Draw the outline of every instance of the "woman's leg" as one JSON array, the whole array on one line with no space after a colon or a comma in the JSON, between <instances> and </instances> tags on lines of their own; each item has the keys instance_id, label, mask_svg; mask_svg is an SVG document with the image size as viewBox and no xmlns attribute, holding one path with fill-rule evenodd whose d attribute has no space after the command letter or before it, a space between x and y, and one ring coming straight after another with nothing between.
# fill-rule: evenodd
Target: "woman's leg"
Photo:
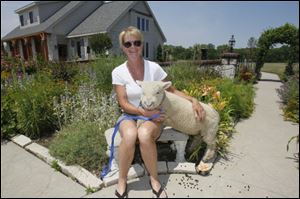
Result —
<instances>
[{"instance_id":1,"label":"woman's leg","mask_svg":"<svg viewBox=\"0 0 300 199\"><path fill-rule=\"evenodd\" d=\"M158 191L161 187L161 185L158 179L157 164L157 153L156 140L160 135L161 131L161 127L159 123L156 123L147 121L142 124L138 129L138 136L140 147L141 154L146 167L150 175L150 178L151 184L154 190ZM163 191L161 195L161 197L166 197L166 193Z\"/></svg>"},{"instance_id":2,"label":"woman's leg","mask_svg":"<svg viewBox=\"0 0 300 199\"><path fill-rule=\"evenodd\" d=\"M124 120L121 124L119 129L121 137L121 142L119 146L118 152L119 156L119 178L117 187L117 191L121 194L123 194L126 188L127 178L128 171L130 167L134 157L135 146L137 138L137 131L136 122L132 120Z\"/></svg>"}]
</instances>

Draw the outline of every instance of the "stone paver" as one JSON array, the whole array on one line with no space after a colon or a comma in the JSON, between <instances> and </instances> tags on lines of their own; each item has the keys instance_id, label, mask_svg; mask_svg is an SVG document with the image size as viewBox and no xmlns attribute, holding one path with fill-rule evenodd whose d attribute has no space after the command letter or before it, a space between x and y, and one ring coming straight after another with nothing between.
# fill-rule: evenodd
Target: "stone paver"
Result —
<instances>
[{"instance_id":1,"label":"stone paver","mask_svg":"<svg viewBox=\"0 0 300 199\"><path fill-rule=\"evenodd\" d=\"M24 147L29 144L32 143L32 140L29 138L23 135L18 135L14 137L10 140L22 147Z\"/></svg>"}]
</instances>

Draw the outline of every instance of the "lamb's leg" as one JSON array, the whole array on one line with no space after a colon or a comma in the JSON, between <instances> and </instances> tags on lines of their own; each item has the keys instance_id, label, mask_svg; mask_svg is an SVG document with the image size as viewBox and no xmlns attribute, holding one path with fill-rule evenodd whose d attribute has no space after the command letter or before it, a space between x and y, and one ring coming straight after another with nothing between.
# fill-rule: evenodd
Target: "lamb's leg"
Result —
<instances>
[{"instance_id":1,"label":"lamb's leg","mask_svg":"<svg viewBox=\"0 0 300 199\"><path fill-rule=\"evenodd\" d=\"M208 175L213 166L215 160L217 156L216 151L216 131L214 130L215 131L210 131L210 133L203 137L204 142L207 144L207 147L204 155L202 159L199 164L199 165L196 166L196 172L202 175Z\"/></svg>"},{"instance_id":2,"label":"lamb's leg","mask_svg":"<svg viewBox=\"0 0 300 199\"><path fill-rule=\"evenodd\" d=\"M206 143L207 145L207 147L203 157L202 160L204 163L213 162L216 157L216 144L214 143L210 144Z\"/></svg>"},{"instance_id":3,"label":"lamb's leg","mask_svg":"<svg viewBox=\"0 0 300 199\"><path fill-rule=\"evenodd\" d=\"M189 151L187 152L191 152L198 146L202 143L202 139L201 135L196 135L192 137L192 141L190 145L187 150Z\"/></svg>"}]
</instances>

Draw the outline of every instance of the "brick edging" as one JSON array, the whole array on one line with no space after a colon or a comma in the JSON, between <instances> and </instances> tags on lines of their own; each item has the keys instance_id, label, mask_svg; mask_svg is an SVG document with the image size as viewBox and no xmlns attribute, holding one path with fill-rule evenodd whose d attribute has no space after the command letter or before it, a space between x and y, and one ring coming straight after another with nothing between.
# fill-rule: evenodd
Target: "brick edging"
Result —
<instances>
[{"instance_id":1,"label":"brick edging","mask_svg":"<svg viewBox=\"0 0 300 199\"><path fill-rule=\"evenodd\" d=\"M116 184L118 179L118 170L113 170L102 180L84 168L78 165L67 166L65 163L53 157L49 153L49 149L34 142L29 138L23 135L17 135L10 139L13 142L36 156L51 166L52 166L53 161L56 161L61 168L61 172L75 180L82 185L87 188L91 188L96 191L104 187L110 186ZM194 163L184 162L163 162L158 162L158 174L184 173L191 174L196 174L195 167ZM144 166L137 164L133 164L128 173L128 180L141 177L147 174L145 171Z\"/></svg>"}]
</instances>

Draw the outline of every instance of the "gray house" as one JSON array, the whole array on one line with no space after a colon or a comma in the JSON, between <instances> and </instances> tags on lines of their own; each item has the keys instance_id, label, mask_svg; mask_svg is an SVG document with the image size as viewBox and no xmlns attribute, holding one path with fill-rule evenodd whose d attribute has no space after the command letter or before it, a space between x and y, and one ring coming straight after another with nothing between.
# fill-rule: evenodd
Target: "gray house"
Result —
<instances>
[{"instance_id":1,"label":"gray house","mask_svg":"<svg viewBox=\"0 0 300 199\"><path fill-rule=\"evenodd\" d=\"M134 26L140 29L144 36L144 58L151 60L155 60L156 56L156 51L159 44L162 44L167 41L147 2L145 1L36 1L15 11L19 15L20 25L13 30L1 39L2 47L12 56L21 56L24 60L32 59L36 59L37 55L43 56L46 60L55 61L80 60L88 60L94 58L94 53L89 46L89 36L100 33L107 33L112 40L113 48L107 53L118 55L122 53L118 42L118 36L122 29L129 26Z\"/></svg>"}]
</instances>

